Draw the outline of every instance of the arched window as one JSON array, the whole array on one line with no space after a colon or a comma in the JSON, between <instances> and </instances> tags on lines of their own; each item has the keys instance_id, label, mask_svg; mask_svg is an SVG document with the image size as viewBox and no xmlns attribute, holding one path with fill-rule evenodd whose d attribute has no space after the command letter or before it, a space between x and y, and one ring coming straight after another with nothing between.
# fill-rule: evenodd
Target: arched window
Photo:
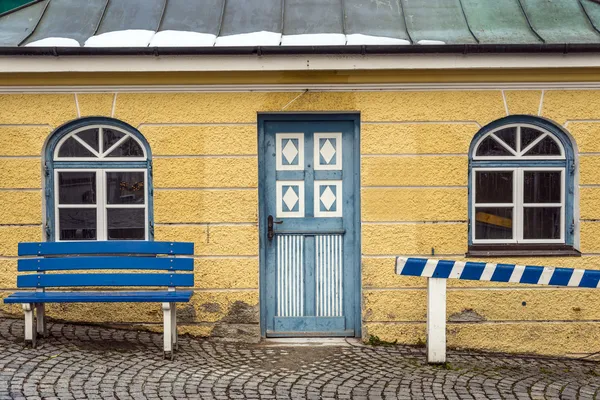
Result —
<instances>
[{"instance_id":1,"label":"arched window","mask_svg":"<svg viewBox=\"0 0 600 400\"><path fill-rule=\"evenodd\" d=\"M45 155L46 190L46 235L48 240L61 241L78 240L151 240L153 236L152 222L151 157L150 149L144 137L134 128L122 122L113 119L92 117L71 122L57 129L47 143Z\"/></svg>"},{"instance_id":2,"label":"arched window","mask_svg":"<svg viewBox=\"0 0 600 400\"><path fill-rule=\"evenodd\" d=\"M483 128L475 137L470 147L469 212L469 238L470 250L497 250L510 248L525 250L554 250L567 249L573 245L574 228L573 209L574 177L575 168L572 144L566 133L547 120L525 116L514 116L501 119Z\"/></svg>"}]
</instances>

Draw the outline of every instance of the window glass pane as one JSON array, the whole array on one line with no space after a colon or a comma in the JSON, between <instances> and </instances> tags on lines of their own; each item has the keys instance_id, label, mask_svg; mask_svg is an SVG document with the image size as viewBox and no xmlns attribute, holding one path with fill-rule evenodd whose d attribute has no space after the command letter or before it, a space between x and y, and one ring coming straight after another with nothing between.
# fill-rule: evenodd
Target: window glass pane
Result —
<instances>
[{"instance_id":1,"label":"window glass pane","mask_svg":"<svg viewBox=\"0 0 600 400\"><path fill-rule=\"evenodd\" d=\"M547 136L535 145L525 154L526 156L549 155L561 155L560 147L551 137Z\"/></svg>"},{"instance_id":2,"label":"window glass pane","mask_svg":"<svg viewBox=\"0 0 600 400\"><path fill-rule=\"evenodd\" d=\"M539 130L528 127L521 127L521 151L523 150L543 133L543 132L539 131Z\"/></svg>"},{"instance_id":3,"label":"window glass pane","mask_svg":"<svg viewBox=\"0 0 600 400\"><path fill-rule=\"evenodd\" d=\"M145 199L144 176L144 172L140 171L141 172L107 172L107 204L144 204Z\"/></svg>"},{"instance_id":4,"label":"window glass pane","mask_svg":"<svg viewBox=\"0 0 600 400\"><path fill-rule=\"evenodd\" d=\"M513 209L511 208L499 207L477 207L475 214L475 239L512 239L512 229Z\"/></svg>"},{"instance_id":5,"label":"window glass pane","mask_svg":"<svg viewBox=\"0 0 600 400\"><path fill-rule=\"evenodd\" d=\"M513 171L476 171L475 201L477 204L484 203L513 203Z\"/></svg>"},{"instance_id":6,"label":"window glass pane","mask_svg":"<svg viewBox=\"0 0 600 400\"><path fill-rule=\"evenodd\" d=\"M60 230L59 234L60 240L96 240L96 209L92 208L78 209L70 208L68 209L59 209L59 226Z\"/></svg>"},{"instance_id":7,"label":"window glass pane","mask_svg":"<svg viewBox=\"0 0 600 400\"><path fill-rule=\"evenodd\" d=\"M481 142L477 150L476 156L514 156L497 141L489 136Z\"/></svg>"},{"instance_id":8,"label":"window glass pane","mask_svg":"<svg viewBox=\"0 0 600 400\"><path fill-rule=\"evenodd\" d=\"M96 204L96 176L95 172L58 172L58 188L59 192L58 199L59 204Z\"/></svg>"},{"instance_id":9,"label":"window glass pane","mask_svg":"<svg viewBox=\"0 0 600 400\"><path fill-rule=\"evenodd\" d=\"M142 208L128 208L124 209L110 208L107 211L108 239L111 240L145 240L145 210Z\"/></svg>"},{"instance_id":10,"label":"window glass pane","mask_svg":"<svg viewBox=\"0 0 600 400\"><path fill-rule=\"evenodd\" d=\"M144 157L143 151L140 145L132 138L128 138L109 154L108 153L108 157Z\"/></svg>"},{"instance_id":11,"label":"window glass pane","mask_svg":"<svg viewBox=\"0 0 600 400\"><path fill-rule=\"evenodd\" d=\"M97 151L99 151L99 131L96 127L96 129L90 129L83 131L77 133L76 135L92 148Z\"/></svg>"},{"instance_id":12,"label":"window glass pane","mask_svg":"<svg viewBox=\"0 0 600 400\"><path fill-rule=\"evenodd\" d=\"M105 152L108 150L122 138L125 134L119 131L114 130L107 128L103 128L103 151Z\"/></svg>"},{"instance_id":13,"label":"window glass pane","mask_svg":"<svg viewBox=\"0 0 600 400\"><path fill-rule=\"evenodd\" d=\"M561 203L561 171L524 171L524 203Z\"/></svg>"},{"instance_id":14,"label":"window glass pane","mask_svg":"<svg viewBox=\"0 0 600 400\"><path fill-rule=\"evenodd\" d=\"M516 134L517 128L515 127L511 127L509 128L505 128L495 132L493 133L506 144L510 146L512 149L516 150Z\"/></svg>"},{"instance_id":15,"label":"window glass pane","mask_svg":"<svg viewBox=\"0 0 600 400\"><path fill-rule=\"evenodd\" d=\"M523 219L524 223L523 230L523 235L524 239L560 239L560 228L561 208L557 207L538 207L534 208L530 207L525 207L523 211Z\"/></svg>"},{"instance_id":16,"label":"window glass pane","mask_svg":"<svg viewBox=\"0 0 600 400\"><path fill-rule=\"evenodd\" d=\"M72 136L63 143L59 149L58 156L61 157L95 157L94 155L75 139Z\"/></svg>"}]
</instances>

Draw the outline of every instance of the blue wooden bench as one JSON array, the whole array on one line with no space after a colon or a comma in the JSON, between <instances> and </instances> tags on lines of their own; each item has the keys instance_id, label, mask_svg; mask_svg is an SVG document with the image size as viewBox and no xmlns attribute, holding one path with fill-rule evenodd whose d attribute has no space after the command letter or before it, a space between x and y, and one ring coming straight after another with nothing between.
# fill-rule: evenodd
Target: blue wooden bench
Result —
<instances>
[{"instance_id":1,"label":"blue wooden bench","mask_svg":"<svg viewBox=\"0 0 600 400\"><path fill-rule=\"evenodd\" d=\"M194 283L193 272L193 243L136 241L92 241L88 242L65 242L19 243L18 253L21 258L18 262L18 272L28 272L17 277L17 288L32 288L33 290L14 293L4 299L5 303L22 304L25 314L25 341L35 347L36 334L46 335L44 304L49 303L100 303L143 302L162 303L164 323L164 355L171 352L171 358L177 346L176 302L189 302L192 295L192 290L176 290L176 287L192 287ZM167 290L127 290L111 291L81 290L86 287L167 287ZM72 291L46 291L52 288L72 288ZM128 270L130 271L108 273L101 270ZM77 271L77 273L56 273L56 271Z\"/></svg>"}]
</instances>

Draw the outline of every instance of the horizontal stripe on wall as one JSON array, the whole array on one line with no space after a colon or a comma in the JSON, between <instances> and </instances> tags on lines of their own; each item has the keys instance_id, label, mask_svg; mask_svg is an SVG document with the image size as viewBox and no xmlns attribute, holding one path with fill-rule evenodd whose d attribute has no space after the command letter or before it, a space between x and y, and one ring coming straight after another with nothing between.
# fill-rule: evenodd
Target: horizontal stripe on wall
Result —
<instances>
[{"instance_id":1,"label":"horizontal stripe on wall","mask_svg":"<svg viewBox=\"0 0 600 400\"><path fill-rule=\"evenodd\" d=\"M449 124L432 122L434 123L420 124L409 123L403 124L362 124L361 129L361 154L365 155L372 154L387 154L391 153L402 154L415 154L468 153L470 142L479 129L477 123L461 123Z\"/></svg>"},{"instance_id":2,"label":"horizontal stripe on wall","mask_svg":"<svg viewBox=\"0 0 600 400\"><path fill-rule=\"evenodd\" d=\"M232 255L253 256L258 255L258 226L252 226L242 225L222 226L200 225L191 225L187 226L179 225L174 226L168 225L159 225L155 227L155 240L162 241L185 241L194 242L195 246L194 251L195 255Z\"/></svg>"},{"instance_id":3,"label":"horizontal stripe on wall","mask_svg":"<svg viewBox=\"0 0 600 400\"><path fill-rule=\"evenodd\" d=\"M157 159L153 161L154 177L154 186L158 188L163 187L173 188L182 187L246 187L257 188L258 163L256 157L249 156L242 158L175 158Z\"/></svg>"},{"instance_id":4,"label":"horizontal stripe on wall","mask_svg":"<svg viewBox=\"0 0 600 400\"><path fill-rule=\"evenodd\" d=\"M42 191L4 190L0 192L0 225L9 224L42 224Z\"/></svg>"},{"instance_id":5,"label":"horizontal stripe on wall","mask_svg":"<svg viewBox=\"0 0 600 400\"><path fill-rule=\"evenodd\" d=\"M235 154L242 155L257 155L257 134L255 125L237 126L233 125L211 126L151 126L143 125L138 127L148 141L155 156L166 155L231 155Z\"/></svg>"},{"instance_id":6,"label":"horizontal stripe on wall","mask_svg":"<svg viewBox=\"0 0 600 400\"><path fill-rule=\"evenodd\" d=\"M387 254L396 256L406 254L431 254L433 247L434 253L447 254L465 253L467 249L467 223L450 223L448 224L398 224L388 225L382 224L362 226L362 250L364 255L383 255Z\"/></svg>"},{"instance_id":7,"label":"horizontal stripe on wall","mask_svg":"<svg viewBox=\"0 0 600 400\"><path fill-rule=\"evenodd\" d=\"M501 91L497 90L472 91L356 92L307 92L298 97L299 92L193 93L120 93L117 98L115 116L137 127L142 123L204 123L240 122L255 123L257 112L283 111L353 111L360 110L362 121L478 121L481 125L506 115Z\"/></svg>"},{"instance_id":8,"label":"horizontal stripe on wall","mask_svg":"<svg viewBox=\"0 0 600 400\"><path fill-rule=\"evenodd\" d=\"M431 156L383 157L363 156L361 160L361 180L363 187L376 186L459 186L467 184L468 168L468 156L449 156L441 157Z\"/></svg>"},{"instance_id":9,"label":"horizontal stripe on wall","mask_svg":"<svg viewBox=\"0 0 600 400\"><path fill-rule=\"evenodd\" d=\"M2 144L0 147L0 156L41 156L43 146L46 139L52 130L50 126L0 126L0 140ZM3 123L4 118L1 118L0 123Z\"/></svg>"},{"instance_id":10,"label":"horizontal stripe on wall","mask_svg":"<svg viewBox=\"0 0 600 400\"><path fill-rule=\"evenodd\" d=\"M0 188L41 188L41 162L39 158L30 159L16 158L0 158Z\"/></svg>"},{"instance_id":11,"label":"horizontal stripe on wall","mask_svg":"<svg viewBox=\"0 0 600 400\"><path fill-rule=\"evenodd\" d=\"M598 332L600 328L600 322L554 322L541 321L533 322L448 323L447 336L447 346L502 352L534 353L553 355L575 354L579 356L599 351ZM377 335L381 340L390 341L397 340L401 343L415 344L425 342L426 323L385 323L369 322L364 325L365 332L369 335Z\"/></svg>"},{"instance_id":12,"label":"horizontal stripe on wall","mask_svg":"<svg viewBox=\"0 0 600 400\"><path fill-rule=\"evenodd\" d=\"M154 198L155 222L160 223L200 223L223 222L257 222L258 198L258 191L240 190L167 190L155 191Z\"/></svg>"},{"instance_id":13,"label":"horizontal stripe on wall","mask_svg":"<svg viewBox=\"0 0 600 400\"><path fill-rule=\"evenodd\" d=\"M361 193L362 222L379 221L446 221L467 220L467 188L462 188L362 188Z\"/></svg>"},{"instance_id":14,"label":"horizontal stripe on wall","mask_svg":"<svg viewBox=\"0 0 600 400\"><path fill-rule=\"evenodd\" d=\"M574 289L564 290L564 288L550 289L529 288L525 290L497 290L493 289L481 290L458 289L447 292L447 315L450 321L467 322L471 319L477 321L508 321L525 320L549 321L556 320L600 320L600 309L594 305L600 303L600 290ZM388 290L374 291L366 289L364 293L364 312L366 321L425 321L427 310L427 289L395 291ZM406 308L407 303L412 306Z\"/></svg>"}]
</instances>

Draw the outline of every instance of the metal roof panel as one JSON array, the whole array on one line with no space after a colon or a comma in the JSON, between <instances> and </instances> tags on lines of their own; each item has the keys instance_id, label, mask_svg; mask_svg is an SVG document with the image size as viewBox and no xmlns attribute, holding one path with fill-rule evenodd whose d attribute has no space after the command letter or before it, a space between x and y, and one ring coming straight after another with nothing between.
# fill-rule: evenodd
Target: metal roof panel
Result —
<instances>
[{"instance_id":1,"label":"metal roof panel","mask_svg":"<svg viewBox=\"0 0 600 400\"><path fill-rule=\"evenodd\" d=\"M76 40L82 45L90 37L94 34L106 5L107 0L85 0L85 6L82 6L80 0L51 0L37 27L33 33L25 42L28 43L50 37L69 38Z\"/></svg>"},{"instance_id":2,"label":"metal roof panel","mask_svg":"<svg viewBox=\"0 0 600 400\"><path fill-rule=\"evenodd\" d=\"M281 25L282 7L281 0L227 0L226 3L220 35L225 36L237 34L250 33L263 31L281 33Z\"/></svg>"},{"instance_id":3,"label":"metal roof panel","mask_svg":"<svg viewBox=\"0 0 600 400\"><path fill-rule=\"evenodd\" d=\"M402 7L399 0L390 0L387 2L383 2L376 0L344 0L345 34L361 34L375 36L396 38L409 40L402 11Z\"/></svg>"},{"instance_id":4,"label":"metal roof panel","mask_svg":"<svg viewBox=\"0 0 600 400\"><path fill-rule=\"evenodd\" d=\"M409 33L414 42L422 40L432 40L441 41L451 44L468 44L477 43L470 31L459 0L429 0L425 1L417 0L401 0Z\"/></svg>"},{"instance_id":5,"label":"metal roof panel","mask_svg":"<svg viewBox=\"0 0 600 400\"><path fill-rule=\"evenodd\" d=\"M203 33L218 35L225 0L200 0L196 1L182 0L168 0L160 28L161 31L168 30L185 31Z\"/></svg>"},{"instance_id":6,"label":"metal roof panel","mask_svg":"<svg viewBox=\"0 0 600 400\"><path fill-rule=\"evenodd\" d=\"M508 43L541 43L541 41L533 31L530 26L518 0L496 0L492 1L470 0L462 0L462 4L468 21L472 31L481 43L507 44Z\"/></svg>"},{"instance_id":7,"label":"metal roof panel","mask_svg":"<svg viewBox=\"0 0 600 400\"><path fill-rule=\"evenodd\" d=\"M524 9L533 27L540 36L548 43L596 43L600 42L600 36L591 23L578 0L557 0L553 1L543 0L521 0Z\"/></svg>"},{"instance_id":8,"label":"metal roof panel","mask_svg":"<svg viewBox=\"0 0 600 400\"><path fill-rule=\"evenodd\" d=\"M159 25L165 5L165 0L110 0L96 34L102 34L108 32L135 29L140 29L156 31Z\"/></svg>"},{"instance_id":9,"label":"metal roof panel","mask_svg":"<svg viewBox=\"0 0 600 400\"><path fill-rule=\"evenodd\" d=\"M590 0L580 0L581 3L584 9L584 10L594 26L596 30L600 30L600 3Z\"/></svg>"},{"instance_id":10,"label":"metal roof panel","mask_svg":"<svg viewBox=\"0 0 600 400\"><path fill-rule=\"evenodd\" d=\"M20 42L24 40L34 29L43 11L46 6L47 0L45 0L7 14L1 17L0 18L0 46L18 46Z\"/></svg>"},{"instance_id":11,"label":"metal roof panel","mask_svg":"<svg viewBox=\"0 0 600 400\"><path fill-rule=\"evenodd\" d=\"M285 4L283 30L284 35L316 34L325 33L344 33L342 14L342 4L341 0L286 0Z\"/></svg>"}]
</instances>

